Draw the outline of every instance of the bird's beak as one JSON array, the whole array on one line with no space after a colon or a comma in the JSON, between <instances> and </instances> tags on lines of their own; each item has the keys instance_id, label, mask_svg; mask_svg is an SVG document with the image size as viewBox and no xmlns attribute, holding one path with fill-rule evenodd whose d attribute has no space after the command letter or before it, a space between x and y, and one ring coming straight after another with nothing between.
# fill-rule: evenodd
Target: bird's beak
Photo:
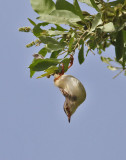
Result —
<instances>
[{"instance_id":1,"label":"bird's beak","mask_svg":"<svg viewBox=\"0 0 126 160\"><path fill-rule=\"evenodd\" d=\"M68 121L70 124L71 117L72 116L68 116Z\"/></svg>"}]
</instances>

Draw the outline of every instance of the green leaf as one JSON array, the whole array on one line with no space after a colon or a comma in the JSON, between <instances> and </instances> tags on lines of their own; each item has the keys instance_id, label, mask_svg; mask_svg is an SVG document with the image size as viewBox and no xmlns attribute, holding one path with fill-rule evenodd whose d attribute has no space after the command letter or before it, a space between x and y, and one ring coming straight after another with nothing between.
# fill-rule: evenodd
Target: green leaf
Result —
<instances>
[{"instance_id":1,"label":"green leaf","mask_svg":"<svg viewBox=\"0 0 126 160\"><path fill-rule=\"evenodd\" d=\"M63 50L65 46L64 43L58 44L53 44L51 43L47 45L47 47L50 51L51 49L51 52L56 51Z\"/></svg>"},{"instance_id":2,"label":"green leaf","mask_svg":"<svg viewBox=\"0 0 126 160\"><path fill-rule=\"evenodd\" d=\"M122 30L118 32L116 38L115 48L116 56L116 60L119 61L122 57L124 54L124 45L123 34Z\"/></svg>"},{"instance_id":3,"label":"green leaf","mask_svg":"<svg viewBox=\"0 0 126 160\"><path fill-rule=\"evenodd\" d=\"M49 72L42 74L42 75L37 77L37 79L42 78L47 76L51 76L49 75L53 74L53 72Z\"/></svg>"},{"instance_id":4,"label":"green leaf","mask_svg":"<svg viewBox=\"0 0 126 160\"><path fill-rule=\"evenodd\" d=\"M47 30L48 34L52 36L52 35L56 36L57 35L62 35L67 33L63 31L58 31L54 30L56 31L52 30L48 30L48 32Z\"/></svg>"},{"instance_id":5,"label":"green leaf","mask_svg":"<svg viewBox=\"0 0 126 160\"><path fill-rule=\"evenodd\" d=\"M33 10L39 14L39 15L44 14L50 14L54 9L55 11L55 3L51 0L30 0Z\"/></svg>"},{"instance_id":6,"label":"green leaf","mask_svg":"<svg viewBox=\"0 0 126 160\"><path fill-rule=\"evenodd\" d=\"M44 71L47 72L41 75L42 76L37 77L37 79L40 78L44 78L42 77L48 76L55 73L58 69L58 67L54 66L49 67L47 70Z\"/></svg>"},{"instance_id":7,"label":"green leaf","mask_svg":"<svg viewBox=\"0 0 126 160\"><path fill-rule=\"evenodd\" d=\"M126 77L126 71L125 69L124 74Z\"/></svg>"},{"instance_id":8,"label":"green leaf","mask_svg":"<svg viewBox=\"0 0 126 160\"><path fill-rule=\"evenodd\" d=\"M47 34L47 31L45 30L43 30L39 27L44 26L45 26L49 24L50 23L44 22L42 23L38 23L38 24L34 26L33 30L33 34L37 37L39 37L45 34Z\"/></svg>"},{"instance_id":9,"label":"green leaf","mask_svg":"<svg viewBox=\"0 0 126 160\"><path fill-rule=\"evenodd\" d=\"M70 62L70 58L66 58L60 62L64 64L64 71L65 73L68 69L68 67Z\"/></svg>"},{"instance_id":10,"label":"green leaf","mask_svg":"<svg viewBox=\"0 0 126 160\"><path fill-rule=\"evenodd\" d=\"M59 65L60 59L56 59L52 58L48 59L49 58L45 59L34 59L34 60L30 66L28 67L33 71L43 71L50 67L51 66L56 66L58 63Z\"/></svg>"},{"instance_id":11,"label":"green leaf","mask_svg":"<svg viewBox=\"0 0 126 160\"><path fill-rule=\"evenodd\" d=\"M81 48L78 54L78 59L80 64L82 64L84 61L84 44L82 44Z\"/></svg>"},{"instance_id":12,"label":"green leaf","mask_svg":"<svg viewBox=\"0 0 126 160\"><path fill-rule=\"evenodd\" d=\"M71 52L73 48L73 44L75 36L75 33L73 32L70 39L69 44L69 51Z\"/></svg>"},{"instance_id":13,"label":"green leaf","mask_svg":"<svg viewBox=\"0 0 126 160\"><path fill-rule=\"evenodd\" d=\"M40 39L42 43L47 44L58 44L60 43L56 40L50 37L45 36L42 36L38 38Z\"/></svg>"},{"instance_id":14,"label":"green leaf","mask_svg":"<svg viewBox=\"0 0 126 160\"><path fill-rule=\"evenodd\" d=\"M73 12L75 15L76 13L76 12L75 8L72 4L67 1L63 0L57 0L56 5L56 10L67 10Z\"/></svg>"},{"instance_id":15,"label":"green leaf","mask_svg":"<svg viewBox=\"0 0 126 160\"><path fill-rule=\"evenodd\" d=\"M73 18L73 22L78 22L76 21L80 20L80 17L74 13L68 10L53 10L55 11L51 12L51 16L52 15L59 17L59 18L62 17L66 19L71 19L69 20L71 23Z\"/></svg>"},{"instance_id":16,"label":"green leaf","mask_svg":"<svg viewBox=\"0 0 126 160\"><path fill-rule=\"evenodd\" d=\"M99 12L95 17L92 22L91 32L95 30L98 25L102 24L101 15Z\"/></svg>"},{"instance_id":17,"label":"green leaf","mask_svg":"<svg viewBox=\"0 0 126 160\"><path fill-rule=\"evenodd\" d=\"M65 29L59 25L55 24L56 26L56 30L63 31L67 31L69 30Z\"/></svg>"},{"instance_id":18,"label":"green leaf","mask_svg":"<svg viewBox=\"0 0 126 160\"><path fill-rule=\"evenodd\" d=\"M30 78L32 78L35 73L36 72L30 69ZM33 59L32 63L34 63L34 60L36 59Z\"/></svg>"},{"instance_id":19,"label":"green leaf","mask_svg":"<svg viewBox=\"0 0 126 160\"><path fill-rule=\"evenodd\" d=\"M40 29L41 23L40 23L36 25L35 26L33 29L33 34L37 37L39 37L41 35L42 31L41 27Z\"/></svg>"},{"instance_id":20,"label":"green leaf","mask_svg":"<svg viewBox=\"0 0 126 160\"><path fill-rule=\"evenodd\" d=\"M42 24L40 25L44 27L45 26L49 25L49 23L45 22L39 23Z\"/></svg>"},{"instance_id":21,"label":"green leaf","mask_svg":"<svg viewBox=\"0 0 126 160\"><path fill-rule=\"evenodd\" d=\"M91 3L94 8L99 12L100 12L100 10L94 0L90 0Z\"/></svg>"},{"instance_id":22,"label":"green leaf","mask_svg":"<svg viewBox=\"0 0 126 160\"><path fill-rule=\"evenodd\" d=\"M123 60L123 70L125 68L126 60L126 31L124 30L122 30L123 36L123 40L124 46L122 47L124 47Z\"/></svg>"},{"instance_id":23,"label":"green leaf","mask_svg":"<svg viewBox=\"0 0 126 160\"><path fill-rule=\"evenodd\" d=\"M43 48L37 53L40 54L44 57L45 57L47 53L47 49L45 48Z\"/></svg>"},{"instance_id":24,"label":"green leaf","mask_svg":"<svg viewBox=\"0 0 126 160\"><path fill-rule=\"evenodd\" d=\"M68 19L67 20L63 18L59 18L59 16L49 15L41 15L41 16L36 19L38 19L42 21L44 21L54 24L69 24Z\"/></svg>"},{"instance_id":25,"label":"green leaf","mask_svg":"<svg viewBox=\"0 0 126 160\"><path fill-rule=\"evenodd\" d=\"M115 6L120 3L123 4L124 4L124 0L115 0L117 1L109 2L109 5L114 6Z\"/></svg>"},{"instance_id":26,"label":"green leaf","mask_svg":"<svg viewBox=\"0 0 126 160\"><path fill-rule=\"evenodd\" d=\"M84 17L81 10L77 0L74 0L74 4L77 14L81 19L83 21L84 21Z\"/></svg>"},{"instance_id":27,"label":"green leaf","mask_svg":"<svg viewBox=\"0 0 126 160\"><path fill-rule=\"evenodd\" d=\"M116 30L114 24L111 22L108 23L104 25L103 26L102 30L104 31L102 32L115 32Z\"/></svg>"},{"instance_id":28,"label":"green leaf","mask_svg":"<svg viewBox=\"0 0 126 160\"><path fill-rule=\"evenodd\" d=\"M113 66L107 66L108 69L113 71L118 70L118 68Z\"/></svg>"},{"instance_id":29,"label":"green leaf","mask_svg":"<svg viewBox=\"0 0 126 160\"><path fill-rule=\"evenodd\" d=\"M50 57L51 58L57 58L57 57L61 50L57 51L53 51Z\"/></svg>"},{"instance_id":30,"label":"green leaf","mask_svg":"<svg viewBox=\"0 0 126 160\"><path fill-rule=\"evenodd\" d=\"M101 58L102 62L106 63L110 65L111 65L110 62L114 60L110 59L112 58L106 57L101 56Z\"/></svg>"},{"instance_id":31,"label":"green leaf","mask_svg":"<svg viewBox=\"0 0 126 160\"><path fill-rule=\"evenodd\" d=\"M30 68L30 78L32 78L35 73L35 71L32 71Z\"/></svg>"},{"instance_id":32,"label":"green leaf","mask_svg":"<svg viewBox=\"0 0 126 160\"><path fill-rule=\"evenodd\" d=\"M29 22L33 25L35 26L36 24L34 21L29 18L28 17Z\"/></svg>"},{"instance_id":33,"label":"green leaf","mask_svg":"<svg viewBox=\"0 0 126 160\"><path fill-rule=\"evenodd\" d=\"M58 31L56 30L61 31L67 31L69 30L65 29L59 25L57 24L55 24L56 28L52 27L51 28L52 31Z\"/></svg>"},{"instance_id":34,"label":"green leaf","mask_svg":"<svg viewBox=\"0 0 126 160\"><path fill-rule=\"evenodd\" d=\"M55 10L49 15L42 15L39 17L37 18L40 20L48 22L54 24L67 24L74 23L81 20L80 17L70 11L66 10Z\"/></svg>"},{"instance_id":35,"label":"green leaf","mask_svg":"<svg viewBox=\"0 0 126 160\"><path fill-rule=\"evenodd\" d=\"M54 74L54 71L58 70L58 67L54 66L52 66L50 67L44 71L47 72L53 71Z\"/></svg>"}]
</instances>

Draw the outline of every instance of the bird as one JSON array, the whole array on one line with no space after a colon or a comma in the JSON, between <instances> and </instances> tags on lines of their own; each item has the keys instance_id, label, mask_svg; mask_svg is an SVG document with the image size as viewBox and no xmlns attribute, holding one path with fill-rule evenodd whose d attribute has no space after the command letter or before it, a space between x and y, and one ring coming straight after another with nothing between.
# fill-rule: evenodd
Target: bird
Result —
<instances>
[{"instance_id":1,"label":"bird","mask_svg":"<svg viewBox=\"0 0 126 160\"><path fill-rule=\"evenodd\" d=\"M71 117L76 110L80 105L81 104L85 101L86 97L86 91L83 85L78 79L71 75L68 75L64 74L59 76L59 74L54 74L54 82L55 86L59 88L62 94L64 95L65 99L64 105L63 108L64 106L64 111L66 114L68 118L68 122L70 123Z\"/></svg>"}]
</instances>

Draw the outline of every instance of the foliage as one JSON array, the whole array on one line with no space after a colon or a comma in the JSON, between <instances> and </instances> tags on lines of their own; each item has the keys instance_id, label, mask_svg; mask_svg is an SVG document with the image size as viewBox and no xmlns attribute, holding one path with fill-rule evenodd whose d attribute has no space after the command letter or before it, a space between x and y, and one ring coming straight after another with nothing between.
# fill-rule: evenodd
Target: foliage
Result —
<instances>
[{"instance_id":1,"label":"foliage","mask_svg":"<svg viewBox=\"0 0 126 160\"><path fill-rule=\"evenodd\" d=\"M89 52L94 54L94 50L97 50L97 53L100 54L104 51L112 44L115 48L115 56L116 58L112 60L111 58L101 57L102 61L108 64L108 68L111 70L120 70L124 72L126 76L126 0L118 0L111 2L105 2L102 0L74 0L72 4L65 0L57 0L55 4L52 0L30 0L33 10L40 16L36 18L42 23L36 23L28 17L29 22L33 25L32 29L29 27L23 27L19 29L19 31L32 32L37 39L33 42L26 45L26 47L37 46L42 46L42 48L34 58L30 66L29 65L31 78L35 74L33 73L40 71L46 72L37 78L39 78L50 75L55 73L59 73L61 70L60 64L63 63L66 71L68 70L68 66L70 61L70 55L74 55L76 50L78 53L78 60L81 65L85 61L85 57L87 56ZM97 13L95 15L91 15L88 11L82 11L78 3L84 3L95 9ZM120 67L116 67L110 64L113 62L119 63ZM47 54L48 54L50 58L46 58ZM67 27L64 26L67 25Z\"/></svg>"}]
</instances>

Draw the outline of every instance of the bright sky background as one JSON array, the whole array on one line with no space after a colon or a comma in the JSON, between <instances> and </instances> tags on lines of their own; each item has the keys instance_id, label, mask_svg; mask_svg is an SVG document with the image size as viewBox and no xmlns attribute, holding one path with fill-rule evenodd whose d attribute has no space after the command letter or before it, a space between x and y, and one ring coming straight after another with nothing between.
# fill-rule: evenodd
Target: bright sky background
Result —
<instances>
[{"instance_id":1,"label":"bright sky background","mask_svg":"<svg viewBox=\"0 0 126 160\"><path fill-rule=\"evenodd\" d=\"M18 28L22 26L29 26L30 24L27 19L28 17L35 20L37 14L32 9L29 0L24 0L18 1L16 0L10 1L5 0L1 2L0 16L1 14L0 36L1 34L0 47L1 54L0 63L0 144L0 160L126 160L126 77L122 74L114 80L112 78L116 73L107 69L105 64L100 61L100 56L96 54L95 57L91 52L87 57L84 64L79 65L76 57L74 63L68 73L78 78L85 86L87 93L87 100L77 109L76 113L72 116L70 125L68 122L63 109L64 98L58 89L53 85L53 77L49 79L45 78L39 79L34 78L30 79L28 66L32 60L32 55L38 51L38 47L33 47L29 49L25 48L25 45L35 39L30 33L22 33L18 32ZM110 47L105 53L114 54L114 48Z\"/></svg>"}]
</instances>

